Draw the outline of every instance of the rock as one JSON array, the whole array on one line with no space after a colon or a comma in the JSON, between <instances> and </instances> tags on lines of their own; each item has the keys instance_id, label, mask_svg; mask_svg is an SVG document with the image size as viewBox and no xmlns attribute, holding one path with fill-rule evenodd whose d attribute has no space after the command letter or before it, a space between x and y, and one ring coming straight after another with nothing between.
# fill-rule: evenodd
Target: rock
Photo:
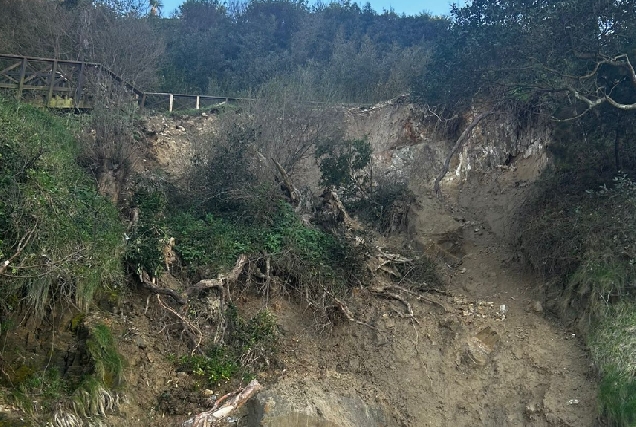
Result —
<instances>
[{"instance_id":1,"label":"rock","mask_svg":"<svg viewBox=\"0 0 636 427\"><path fill-rule=\"evenodd\" d=\"M145 341L142 336L137 336L135 339L135 344L141 349L145 349L147 346Z\"/></svg>"},{"instance_id":2,"label":"rock","mask_svg":"<svg viewBox=\"0 0 636 427\"><path fill-rule=\"evenodd\" d=\"M355 396L350 397L341 395L316 385L307 384L300 390L287 384L278 384L267 390L260 393L246 404L246 417L247 425L270 427L294 427L298 426L317 427L378 427L387 425L387 418L381 406L370 406L359 397Z\"/></svg>"},{"instance_id":3,"label":"rock","mask_svg":"<svg viewBox=\"0 0 636 427\"><path fill-rule=\"evenodd\" d=\"M469 338L463 347L463 352L461 356L461 362L470 366L480 367L485 366L490 355L499 341L498 333L488 326L480 331L476 336Z\"/></svg>"},{"instance_id":4,"label":"rock","mask_svg":"<svg viewBox=\"0 0 636 427\"><path fill-rule=\"evenodd\" d=\"M536 301L532 304L532 308L534 312L538 313L542 313L543 311L543 307L541 302L540 301Z\"/></svg>"},{"instance_id":5,"label":"rock","mask_svg":"<svg viewBox=\"0 0 636 427\"><path fill-rule=\"evenodd\" d=\"M535 415L541 412L541 406L533 402L531 402L527 404L524 412L526 416L529 420L532 420L534 415Z\"/></svg>"},{"instance_id":6,"label":"rock","mask_svg":"<svg viewBox=\"0 0 636 427\"><path fill-rule=\"evenodd\" d=\"M481 367L485 366L488 360L489 352L486 346L480 340L475 337L473 337L465 343L463 352L461 356L461 361L465 364L470 366Z\"/></svg>"}]
</instances>

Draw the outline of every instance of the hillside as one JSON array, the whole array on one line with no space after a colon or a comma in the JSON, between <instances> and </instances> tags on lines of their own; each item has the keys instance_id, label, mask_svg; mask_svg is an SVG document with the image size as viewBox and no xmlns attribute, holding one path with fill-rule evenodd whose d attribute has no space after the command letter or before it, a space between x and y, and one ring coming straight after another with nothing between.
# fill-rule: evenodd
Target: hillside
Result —
<instances>
[{"instance_id":1,"label":"hillside","mask_svg":"<svg viewBox=\"0 0 636 427\"><path fill-rule=\"evenodd\" d=\"M255 426L636 426L636 302L636 154L635 3L631 0L611 1L573 0L555 1L475 0L452 6L449 17L398 15L346 0L312 4L302 0L185 0L173 16L163 16L160 0L0 0L0 211L0 425L101 426L154 425L200 427L208 424ZM67 108L66 112L37 109L35 104ZM210 422L212 411L220 411L226 420Z\"/></svg>"}]
</instances>

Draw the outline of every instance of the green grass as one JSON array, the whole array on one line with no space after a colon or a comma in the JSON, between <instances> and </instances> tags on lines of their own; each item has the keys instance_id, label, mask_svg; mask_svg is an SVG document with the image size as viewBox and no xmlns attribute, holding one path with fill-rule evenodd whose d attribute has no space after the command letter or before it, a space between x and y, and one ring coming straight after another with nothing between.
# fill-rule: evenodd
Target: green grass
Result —
<instances>
[{"instance_id":1,"label":"green grass","mask_svg":"<svg viewBox=\"0 0 636 427\"><path fill-rule=\"evenodd\" d=\"M593 328L588 342L594 361L601 369L603 376L600 388L599 399L602 413L616 426L636 426L636 303L624 301L617 304L607 307L607 311L600 322Z\"/></svg>"},{"instance_id":2,"label":"green grass","mask_svg":"<svg viewBox=\"0 0 636 427\"><path fill-rule=\"evenodd\" d=\"M71 301L84 310L88 308L98 287L120 283L122 278L121 255L123 230L115 207L97 193L94 182L76 163L78 148L70 130L73 119L57 117L41 109L0 99L0 237L0 253L5 260L15 254L21 240L26 244L20 254L13 260L4 276L0 277L2 301L11 301L13 295L22 294L28 307L41 314L51 299L57 298Z\"/></svg>"}]
</instances>

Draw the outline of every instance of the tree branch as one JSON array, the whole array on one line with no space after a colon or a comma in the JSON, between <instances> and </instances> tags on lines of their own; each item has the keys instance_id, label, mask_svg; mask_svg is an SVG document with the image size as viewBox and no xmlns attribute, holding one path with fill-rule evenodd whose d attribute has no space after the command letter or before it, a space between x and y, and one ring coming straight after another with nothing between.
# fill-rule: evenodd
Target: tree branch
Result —
<instances>
[{"instance_id":1,"label":"tree branch","mask_svg":"<svg viewBox=\"0 0 636 427\"><path fill-rule=\"evenodd\" d=\"M464 142L469 136L473 129L485 118L493 114L496 111L492 110L481 114L475 117L471 123L462 133L455 143L451 151L444 162L444 166L435 180L434 186L434 190L437 195L441 194L440 193L440 181L444 178L448 171L450 166L450 162L452 158L457 152L461 147Z\"/></svg>"},{"instance_id":2,"label":"tree branch","mask_svg":"<svg viewBox=\"0 0 636 427\"><path fill-rule=\"evenodd\" d=\"M32 228L24 235L22 237L18 243L15 253L8 258L0 264L0 275L5 273L10 264L21 254L32 238L37 228L37 225Z\"/></svg>"}]
</instances>

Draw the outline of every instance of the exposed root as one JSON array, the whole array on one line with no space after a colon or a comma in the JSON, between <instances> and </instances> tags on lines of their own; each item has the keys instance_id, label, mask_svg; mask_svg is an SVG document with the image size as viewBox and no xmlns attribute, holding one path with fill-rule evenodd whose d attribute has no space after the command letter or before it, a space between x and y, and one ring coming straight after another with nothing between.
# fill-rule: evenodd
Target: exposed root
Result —
<instances>
[{"instance_id":1,"label":"exposed root","mask_svg":"<svg viewBox=\"0 0 636 427\"><path fill-rule=\"evenodd\" d=\"M223 302L231 300L228 284L237 280L248 260L247 255L241 255L237 260L235 265L230 273L226 275L221 274L220 273L216 279L205 279L188 288L186 292L189 297L197 294L203 290L215 288L220 290Z\"/></svg>"},{"instance_id":2,"label":"exposed root","mask_svg":"<svg viewBox=\"0 0 636 427\"><path fill-rule=\"evenodd\" d=\"M365 322L359 320L354 317L346 304L339 299L332 295L331 295L333 299L340 311L345 317L348 320L355 323L368 327L372 329L377 330L377 328Z\"/></svg>"},{"instance_id":3,"label":"exposed root","mask_svg":"<svg viewBox=\"0 0 636 427\"><path fill-rule=\"evenodd\" d=\"M370 291L376 294L398 300L404 304L407 308L407 313L402 316L405 317L411 317L412 313L412 309L409 303L404 298L397 294L390 292L391 290L405 293L414 297L419 301L424 301L434 305L436 305L443 309L445 313L452 311L441 302L419 292L416 292L399 285L392 284L390 285L377 285L371 288ZM445 295L450 295L448 292L439 290L433 290Z\"/></svg>"},{"instance_id":4,"label":"exposed root","mask_svg":"<svg viewBox=\"0 0 636 427\"><path fill-rule=\"evenodd\" d=\"M190 322L183 316L162 301L159 295L157 295L157 299L159 303L163 308L179 318L184 328L192 338L193 344L192 354L194 354L199 348L203 340L203 335L201 331L197 326Z\"/></svg>"},{"instance_id":5,"label":"exposed root","mask_svg":"<svg viewBox=\"0 0 636 427\"><path fill-rule=\"evenodd\" d=\"M146 289L155 294L160 295L167 295L171 297L180 305L185 305L187 302L183 297L171 289L162 288L155 286L156 278L151 278L148 273L142 270L139 275L139 279Z\"/></svg>"}]
</instances>

